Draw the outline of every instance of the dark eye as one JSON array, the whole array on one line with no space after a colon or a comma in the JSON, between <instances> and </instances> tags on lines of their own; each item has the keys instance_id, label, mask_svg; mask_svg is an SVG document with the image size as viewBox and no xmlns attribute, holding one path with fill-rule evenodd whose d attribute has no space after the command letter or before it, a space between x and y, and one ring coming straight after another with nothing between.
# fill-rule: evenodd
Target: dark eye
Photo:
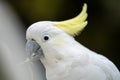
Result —
<instances>
[{"instance_id":1,"label":"dark eye","mask_svg":"<svg viewBox=\"0 0 120 80\"><path fill-rule=\"evenodd\" d=\"M49 40L49 36L47 35L45 35L44 38L45 41Z\"/></svg>"}]
</instances>

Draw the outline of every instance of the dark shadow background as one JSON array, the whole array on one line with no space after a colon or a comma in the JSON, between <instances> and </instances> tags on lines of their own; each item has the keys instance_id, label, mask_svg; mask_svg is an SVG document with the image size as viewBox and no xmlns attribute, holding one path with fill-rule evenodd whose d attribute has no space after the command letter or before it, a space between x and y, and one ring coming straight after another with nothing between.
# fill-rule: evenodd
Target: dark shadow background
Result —
<instances>
[{"instance_id":1,"label":"dark shadow background","mask_svg":"<svg viewBox=\"0 0 120 80\"><path fill-rule=\"evenodd\" d=\"M85 2L88 4L88 24L84 31L83 31L81 35L77 36L76 39L78 41L90 49L107 57L112 61L116 64L115 65L119 68L120 71L120 32L120 0L6 0L13 8L25 26L24 25L23 30L26 30L31 24L35 22L44 20L59 21L64 20L75 17L76 16L80 13L82 7ZM25 32L23 36L25 37Z\"/></svg>"}]
</instances>

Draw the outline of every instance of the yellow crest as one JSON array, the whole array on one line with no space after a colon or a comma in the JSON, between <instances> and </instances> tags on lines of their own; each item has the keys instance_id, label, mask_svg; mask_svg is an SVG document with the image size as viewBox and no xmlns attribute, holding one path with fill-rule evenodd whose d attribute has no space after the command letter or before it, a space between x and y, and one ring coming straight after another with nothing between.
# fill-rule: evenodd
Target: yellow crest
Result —
<instances>
[{"instance_id":1,"label":"yellow crest","mask_svg":"<svg viewBox=\"0 0 120 80\"><path fill-rule=\"evenodd\" d=\"M80 14L74 18L72 19L67 20L59 22L58 21L55 25L54 23L54 26L64 31L70 35L74 36L79 34L80 30L81 32L87 24L86 17L87 19L87 4L84 4L83 8Z\"/></svg>"}]
</instances>

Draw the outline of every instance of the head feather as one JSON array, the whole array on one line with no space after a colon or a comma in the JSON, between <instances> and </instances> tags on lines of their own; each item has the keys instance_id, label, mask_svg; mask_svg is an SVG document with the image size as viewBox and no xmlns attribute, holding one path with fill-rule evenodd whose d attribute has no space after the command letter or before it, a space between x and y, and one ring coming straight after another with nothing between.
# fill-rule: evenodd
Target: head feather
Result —
<instances>
[{"instance_id":1,"label":"head feather","mask_svg":"<svg viewBox=\"0 0 120 80\"><path fill-rule=\"evenodd\" d=\"M87 24L86 17L87 19L87 4L84 4L83 8L80 14L74 18L67 20L55 23L54 26L64 31L70 35L73 36L78 35L80 31L82 31Z\"/></svg>"}]
</instances>

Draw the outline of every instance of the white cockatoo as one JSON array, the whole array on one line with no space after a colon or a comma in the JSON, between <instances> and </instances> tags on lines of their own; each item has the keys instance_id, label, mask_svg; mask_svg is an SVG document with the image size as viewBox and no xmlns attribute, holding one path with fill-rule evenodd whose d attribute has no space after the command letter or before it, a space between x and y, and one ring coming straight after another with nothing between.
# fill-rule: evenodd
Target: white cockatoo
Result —
<instances>
[{"instance_id":1,"label":"white cockatoo","mask_svg":"<svg viewBox=\"0 0 120 80\"><path fill-rule=\"evenodd\" d=\"M27 30L26 36L27 40L26 48L29 53L28 57L29 55L30 60L40 60L44 66L45 67L46 79L49 80L120 80L120 73L116 66L108 59L105 57L90 50L79 43L73 38L75 37L73 36L78 35L79 32L83 30L83 29L87 24L86 17L87 19L87 12L86 14L87 8L87 4L84 4L82 12L76 17L72 19L64 21L56 22L58 21L45 21L37 22L31 25Z\"/></svg>"}]
</instances>

